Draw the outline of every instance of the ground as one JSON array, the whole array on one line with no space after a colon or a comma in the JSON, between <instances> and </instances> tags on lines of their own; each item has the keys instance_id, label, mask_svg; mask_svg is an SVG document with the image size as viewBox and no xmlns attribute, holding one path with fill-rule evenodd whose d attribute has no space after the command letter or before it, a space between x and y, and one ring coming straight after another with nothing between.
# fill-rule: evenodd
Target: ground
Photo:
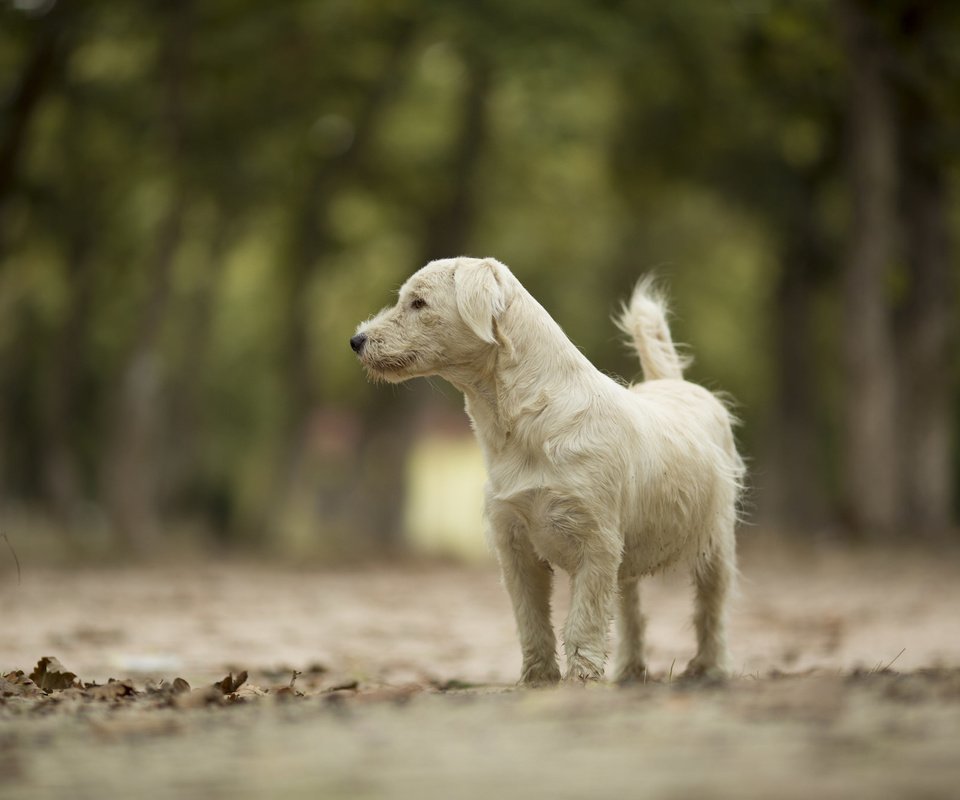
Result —
<instances>
[{"instance_id":1,"label":"ground","mask_svg":"<svg viewBox=\"0 0 960 800\"><path fill-rule=\"evenodd\" d=\"M956 797L960 792L960 563L956 550L933 557L914 550L859 550L827 545L772 544L757 536L743 546L743 577L731 627L737 674L725 684L687 683L677 679L693 648L688 584L681 574L646 582L643 600L649 619L650 678L645 685L518 690L519 656L507 599L492 568L413 564L329 570L228 563L46 570L26 564L18 586L15 570L0 571L0 674L8 674L0 699L0 798L205 797L625 797ZM44 693L9 672L31 672L42 656L53 656L77 677L72 688ZM110 678L130 678L128 684L90 689ZM560 580L557 618L565 610L566 594ZM211 690L230 671L235 683Z\"/></svg>"}]
</instances>

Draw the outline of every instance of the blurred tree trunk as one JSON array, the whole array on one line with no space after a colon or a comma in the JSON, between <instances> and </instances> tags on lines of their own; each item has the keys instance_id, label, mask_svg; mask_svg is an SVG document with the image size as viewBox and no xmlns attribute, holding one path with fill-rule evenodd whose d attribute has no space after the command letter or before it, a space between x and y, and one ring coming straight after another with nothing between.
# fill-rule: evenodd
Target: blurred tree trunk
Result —
<instances>
[{"instance_id":1,"label":"blurred tree trunk","mask_svg":"<svg viewBox=\"0 0 960 800\"><path fill-rule=\"evenodd\" d=\"M81 384L87 364L91 324L93 320L96 276L96 233L105 223L99 196L95 188L100 177L95 167L89 165L82 145L90 135L88 109L69 83L63 90L69 123L63 126L60 144L65 156L65 168L59 177L64 205L56 214L57 225L55 230L62 242L67 297L65 313L58 329L54 333L42 392L43 404L43 467L46 499L61 529L71 533L76 526L85 492L78 449L77 420L83 417Z\"/></svg>"},{"instance_id":2,"label":"blurred tree trunk","mask_svg":"<svg viewBox=\"0 0 960 800\"><path fill-rule=\"evenodd\" d=\"M426 392L434 391L426 381L416 381L410 391L395 394L379 392L374 407L365 416L362 456L358 464L363 474L357 478L367 496L377 498L376 503L359 503L356 507L360 515L359 524L379 552L397 550L402 537L407 465L417 430L412 420L425 401ZM463 53L465 69L465 86L460 109L457 137L453 144L450 167L445 173L453 176L451 182L437 192L435 205L427 211L420 258L414 269L434 259L462 255L475 224L479 167L489 136L488 104L491 85L491 67L483 54L466 48Z\"/></svg>"},{"instance_id":3,"label":"blurred tree trunk","mask_svg":"<svg viewBox=\"0 0 960 800\"><path fill-rule=\"evenodd\" d=\"M317 265L332 246L327 212L337 193L363 167L385 111L401 86L406 73L405 66L416 30L412 20L400 20L393 30L386 61L376 82L365 95L354 121L351 142L342 152L323 158L309 177L296 215L289 256L286 263L284 307L288 310L283 346L286 420L280 443L280 458L276 484L267 508L268 520L274 520L278 511L282 514L289 512L297 495L310 494L310 487L305 485L305 463L311 412L316 404L317 391L314 382L309 341L309 289ZM308 497L306 506L311 507L312 503ZM345 331L344 346L349 337Z\"/></svg>"},{"instance_id":4,"label":"blurred tree trunk","mask_svg":"<svg viewBox=\"0 0 960 800\"><path fill-rule=\"evenodd\" d=\"M368 96L368 105L359 116L353 146L338 161L317 174L301 223L300 245L289 302L296 311L291 316L288 343L288 383L291 393L292 425L282 486L286 496L302 482L308 417L313 401L306 336L304 297L310 271L306 267L316 262L328 244L324 210L343 180L359 165L386 105L398 89L404 73L400 68L415 30L407 26L399 32L393 56L380 85ZM345 511L345 527L350 530L352 548L383 554L401 549L405 492L405 470L415 433L411 419L427 386L417 383L408 391L396 394L378 393L372 406L363 411L364 425L354 470L345 475L361 496L345 486L343 495L358 499ZM427 210L420 261L416 266L436 257L461 254L475 220L475 186L479 159L487 139L489 125L486 110L490 84L490 66L479 54L465 58L466 78L458 131L451 153L451 184L434 192L435 204Z\"/></svg>"},{"instance_id":5,"label":"blurred tree trunk","mask_svg":"<svg viewBox=\"0 0 960 800\"><path fill-rule=\"evenodd\" d=\"M901 392L900 447L903 466L904 530L928 536L945 535L951 526L954 483L952 452L954 438L955 340L956 287L953 281L949 235L946 166L949 155L943 151L944 129L930 98L931 82L943 79L928 68L921 73L925 80L919 80L907 70L901 70L898 88L900 136L901 208L907 276L907 292L896 319L898 369ZM903 17L910 27L902 32L909 38L908 45L922 53L924 40L936 27L925 3L911 3Z\"/></svg>"},{"instance_id":6,"label":"blurred tree trunk","mask_svg":"<svg viewBox=\"0 0 960 800\"><path fill-rule=\"evenodd\" d=\"M132 348L120 373L111 445L108 450L105 474L105 498L109 515L124 543L135 551L145 552L155 545L159 534L158 459L157 447L159 434L161 377L158 351L159 339L169 300L172 268L182 236L185 200L185 191L182 161L184 150L184 126L183 95L186 85L185 67L189 26L187 0L172 0L165 5L166 24L162 37L158 60L159 79L163 82L163 139L171 175L171 186L164 213L159 223L146 271L148 278L147 295Z\"/></svg>"},{"instance_id":7,"label":"blurred tree trunk","mask_svg":"<svg viewBox=\"0 0 960 800\"><path fill-rule=\"evenodd\" d=\"M814 202L811 191L810 205L797 214L794 227L783 236L781 270L776 289L776 310L775 329L777 357L775 367L776 394L771 479L766 489L770 504L769 514L775 522L792 530L805 530L824 523L828 516L826 492L819 443L821 439L818 409L818 378L815 366L816 361L814 324L816 319L814 303L820 272L827 259L823 236L813 215Z\"/></svg>"},{"instance_id":8,"label":"blurred tree trunk","mask_svg":"<svg viewBox=\"0 0 960 800\"><path fill-rule=\"evenodd\" d=\"M432 260L462 255L476 218L477 182L480 161L489 137L488 103L491 85L492 69L485 56L473 48L466 48L463 53L465 69L465 86L460 113L458 137L454 145L449 173L455 177L453 183L441 194L434 208L427 214L420 266Z\"/></svg>"},{"instance_id":9,"label":"blurred tree trunk","mask_svg":"<svg viewBox=\"0 0 960 800\"><path fill-rule=\"evenodd\" d=\"M6 208L17 182L17 173L30 125L44 97L55 83L59 70L66 59L69 47L66 31L65 18L70 12L70 3L59 3L38 20L36 38L20 73L14 82L9 99L0 109L0 270L3 270L8 243L7 238ZM0 443L0 493L4 492L9 445L6 440ZM7 352L0 352L0 370L10 373L18 357ZM5 419L10 413L10 404L6 397L0 395L0 419Z\"/></svg>"},{"instance_id":10,"label":"blurred tree trunk","mask_svg":"<svg viewBox=\"0 0 960 800\"><path fill-rule=\"evenodd\" d=\"M71 530L75 525L84 493L75 446L75 421L79 418L78 405L81 375L84 364L94 289L94 281L90 234L93 229L81 224L74 227L66 257L69 297L65 319L56 338L52 354L49 384L44 391L44 466L46 493L57 521L63 530Z\"/></svg>"},{"instance_id":11,"label":"blurred tree trunk","mask_svg":"<svg viewBox=\"0 0 960 800\"><path fill-rule=\"evenodd\" d=\"M156 544L159 533L158 452L161 382L158 341L169 298L170 273L182 233L182 197L178 193L170 200L155 241L150 267L150 285L134 347L121 371L111 445L108 450L105 480L105 497L110 518L123 542L137 552L146 552Z\"/></svg>"},{"instance_id":12,"label":"blurred tree trunk","mask_svg":"<svg viewBox=\"0 0 960 800\"><path fill-rule=\"evenodd\" d=\"M211 342L212 326L228 249L236 220L235 211L226 200L223 209L213 224L204 267L191 296L181 313L184 348L169 386L170 408L165 427L175 432L179 441L177 447L164 450L165 494L176 498L180 507L201 512L213 533L223 533L227 524L228 510L220 498L211 494L212 487L201 465L206 417L203 396Z\"/></svg>"},{"instance_id":13,"label":"blurred tree trunk","mask_svg":"<svg viewBox=\"0 0 960 800\"><path fill-rule=\"evenodd\" d=\"M947 231L945 189L942 176L917 164L905 163L903 195L905 231L910 282L906 301L898 316L898 364L902 395L900 441L903 475L905 528L927 534L945 534L951 523L953 497L952 450L954 443L952 399L955 379L955 362L950 345L955 305L953 296Z\"/></svg>"},{"instance_id":14,"label":"blurred tree trunk","mask_svg":"<svg viewBox=\"0 0 960 800\"><path fill-rule=\"evenodd\" d=\"M886 51L872 15L859 0L843 0L840 6L841 22L850 74L848 97L848 164L852 214L842 291L842 341L846 379L844 406L844 484L849 522L855 532L872 535L891 533L900 521L899 462L896 410L896 366L887 293L896 226L896 155L893 107L886 75Z\"/></svg>"},{"instance_id":15,"label":"blurred tree trunk","mask_svg":"<svg viewBox=\"0 0 960 800\"><path fill-rule=\"evenodd\" d=\"M33 47L16 82L8 107L3 110L3 124L0 139L0 262L2 262L5 246L4 208L16 181L16 171L23 149L30 123L36 112L42 99L48 92L67 54L67 43L65 17L70 3L64 2L52 7L37 23L39 30Z\"/></svg>"}]
</instances>

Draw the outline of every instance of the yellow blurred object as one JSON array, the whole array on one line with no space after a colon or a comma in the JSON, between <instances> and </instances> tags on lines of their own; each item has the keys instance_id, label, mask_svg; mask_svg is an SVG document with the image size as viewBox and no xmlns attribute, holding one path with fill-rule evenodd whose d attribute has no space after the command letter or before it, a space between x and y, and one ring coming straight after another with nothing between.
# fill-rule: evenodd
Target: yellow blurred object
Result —
<instances>
[{"instance_id":1,"label":"yellow blurred object","mask_svg":"<svg viewBox=\"0 0 960 800\"><path fill-rule=\"evenodd\" d=\"M482 502L485 471L479 447L472 436L427 436L417 443L412 450L408 466L408 482L405 527L407 539L414 551L427 555L451 557L467 561L486 561L494 559L483 532Z\"/></svg>"}]
</instances>

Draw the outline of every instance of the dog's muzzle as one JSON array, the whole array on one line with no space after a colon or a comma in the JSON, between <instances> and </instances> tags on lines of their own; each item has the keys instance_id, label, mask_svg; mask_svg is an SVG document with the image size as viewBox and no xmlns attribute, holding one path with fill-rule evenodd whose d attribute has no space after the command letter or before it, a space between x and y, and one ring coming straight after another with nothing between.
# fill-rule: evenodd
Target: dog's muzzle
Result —
<instances>
[{"instance_id":1,"label":"dog's muzzle","mask_svg":"<svg viewBox=\"0 0 960 800\"><path fill-rule=\"evenodd\" d=\"M361 354L367 340L366 334L362 333L353 336L350 340L350 345L353 351L357 354Z\"/></svg>"}]
</instances>

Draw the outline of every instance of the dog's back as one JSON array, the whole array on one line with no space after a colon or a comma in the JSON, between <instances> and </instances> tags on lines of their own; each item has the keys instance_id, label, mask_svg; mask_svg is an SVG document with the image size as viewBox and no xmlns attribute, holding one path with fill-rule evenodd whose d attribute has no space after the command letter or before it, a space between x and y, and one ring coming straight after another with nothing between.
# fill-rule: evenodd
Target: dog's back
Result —
<instances>
[{"instance_id":1,"label":"dog's back","mask_svg":"<svg viewBox=\"0 0 960 800\"><path fill-rule=\"evenodd\" d=\"M679 351L672 338L668 322L669 312L667 301L656 285L654 277L647 275L638 282L629 301L616 321L619 328L631 337L631 343L639 358L645 381L629 387L633 393L652 402L669 405L682 416L685 405L692 423L702 425L714 433L712 437L728 459L729 469L739 484L743 476L743 463L736 450L732 429L736 421L724 399L698 385L684 380L683 371L690 363L691 359Z\"/></svg>"}]
</instances>

